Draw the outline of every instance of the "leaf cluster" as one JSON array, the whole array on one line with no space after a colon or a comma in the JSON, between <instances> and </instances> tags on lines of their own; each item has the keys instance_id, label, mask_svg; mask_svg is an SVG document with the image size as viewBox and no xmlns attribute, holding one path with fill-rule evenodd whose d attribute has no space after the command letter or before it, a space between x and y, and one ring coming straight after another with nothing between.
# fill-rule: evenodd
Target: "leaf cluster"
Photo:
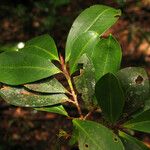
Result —
<instances>
[{"instance_id":1,"label":"leaf cluster","mask_svg":"<svg viewBox=\"0 0 150 150\"><path fill-rule=\"evenodd\" d=\"M120 10L115 9L104 5L95 5L88 8L81 13L74 22L67 38L65 58L60 54L58 54L58 51L54 41L49 35L42 35L27 41L24 48L17 50L7 51L0 54L0 81L2 84L0 91L2 98L9 103L16 106L31 107L37 110L61 114L72 119L74 128L70 144L78 143L80 150L125 150L134 149L145 150L150 149L133 137L130 134L132 130L150 133L150 105L148 105L149 101L149 82L147 74L143 68L135 67L131 67L120 69L120 67L122 56L121 47L117 40L111 34L107 37L103 37L104 33L116 22L121 14ZM79 118L69 115L65 106L70 104L76 107L79 115ZM98 122L87 120L96 111L99 115ZM67 87L59 80L58 75L64 77L68 85ZM84 110L88 110L88 114L84 114ZM79 94L82 97L79 99Z\"/></svg>"}]
</instances>

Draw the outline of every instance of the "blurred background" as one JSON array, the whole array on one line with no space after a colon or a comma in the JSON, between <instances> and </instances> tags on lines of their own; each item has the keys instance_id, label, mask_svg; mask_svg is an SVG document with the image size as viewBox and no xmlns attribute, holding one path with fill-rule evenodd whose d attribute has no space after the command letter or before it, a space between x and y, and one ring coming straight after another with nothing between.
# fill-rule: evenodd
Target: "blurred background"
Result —
<instances>
[{"instance_id":1,"label":"blurred background","mask_svg":"<svg viewBox=\"0 0 150 150\"><path fill-rule=\"evenodd\" d=\"M86 8L94 4L103 4L121 9L123 14L119 20L106 34L106 36L111 33L119 40L123 50L123 56L122 67L131 66L140 66L145 67L150 76L150 0L0 0L0 52L7 50L15 49L21 46L26 41L38 35L48 33L54 38L60 51L64 53L65 44L68 32L75 18ZM71 130L70 126L71 126L70 120L66 120L66 118L52 114L41 112L37 112L34 110L10 106L3 101L0 101L0 150L40 150L70 150L71 148L66 144L67 140L59 135L59 129L62 129L61 132L65 131L70 132ZM136 136L149 146L150 143L150 135L139 133Z\"/></svg>"}]
</instances>

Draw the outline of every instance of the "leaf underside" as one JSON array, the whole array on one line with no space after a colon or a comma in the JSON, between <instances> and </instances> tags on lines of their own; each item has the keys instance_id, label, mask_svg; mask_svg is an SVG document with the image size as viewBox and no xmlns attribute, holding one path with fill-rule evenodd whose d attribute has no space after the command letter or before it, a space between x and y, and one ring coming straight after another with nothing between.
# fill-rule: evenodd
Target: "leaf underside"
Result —
<instances>
[{"instance_id":1,"label":"leaf underside","mask_svg":"<svg viewBox=\"0 0 150 150\"><path fill-rule=\"evenodd\" d=\"M67 96L64 94L47 94L43 95L38 93L33 93L26 90L22 87L18 87L3 86L0 90L0 94L1 96L6 102L16 106L31 107L36 107L49 106L66 102L67 100Z\"/></svg>"},{"instance_id":2,"label":"leaf underside","mask_svg":"<svg viewBox=\"0 0 150 150\"><path fill-rule=\"evenodd\" d=\"M62 105L57 105L59 106L44 107L40 108L34 108L39 111L43 111L52 113L56 113L61 115L68 116L68 114Z\"/></svg>"},{"instance_id":3,"label":"leaf underside","mask_svg":"<svg viewBox=\"0 0 150 150\"><path fill-rule=\"evenodd\" d=\"M43 93L66 93L66 91L67 91L57 79L51 77L51 78L46 79L41 81L38 81L34 83L27 84L23 85L30 90Z\"/></svg>"}]
</instances>

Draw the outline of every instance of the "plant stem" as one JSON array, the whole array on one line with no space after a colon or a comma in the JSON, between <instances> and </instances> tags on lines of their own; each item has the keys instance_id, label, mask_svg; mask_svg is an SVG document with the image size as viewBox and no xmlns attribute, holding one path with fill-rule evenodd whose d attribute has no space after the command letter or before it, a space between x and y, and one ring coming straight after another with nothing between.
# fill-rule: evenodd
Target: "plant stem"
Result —
<instances>
[{"instance_id":1,"label":"plant stem","mask_svg":"<svg viewBox=\"0 0 150 150\"><path fill-rule=\"evenodd\" d=\"M91 111L90 110L86 116L85 115L83 119L85 120L91 116L97 109L98 108L93 108Z\"/></svg>"},{"instance_id":2,"label":"plant stem","mask_svg":"<svg viewBox=\"0 0 150 150\"><path fill-rule=\"evenodd\" d=\"M81 120L83 117L82 112L80 107L79 104L76 93L75 92L72 82L70 76L67 80L72 94L73 100L74 98L74 103L76 106L78 110L78 112L80 116Z\"/></svg>"},{"instance_id":3,"label":"plant stem","mask_svg":"<svg viewBox=\"0 0 150 150\"><path fill-rule=\"evenodd\" d=\"M76 92L75 91L74 87L72 83L71 77L67 69L66 65L62 56L60 54L60 60L63 73L67 80L68 84L70 88L71 94L73 99L72 103L76 105L77 109L81 119L83 119L83 117L81 109L78 101Z\"/></svg>"}]
</instances>

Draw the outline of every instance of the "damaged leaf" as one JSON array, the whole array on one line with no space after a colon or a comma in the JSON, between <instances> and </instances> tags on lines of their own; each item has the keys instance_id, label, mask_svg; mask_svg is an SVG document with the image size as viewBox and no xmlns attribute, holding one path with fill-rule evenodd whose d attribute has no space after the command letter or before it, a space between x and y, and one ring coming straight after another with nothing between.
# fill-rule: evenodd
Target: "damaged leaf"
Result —
<instances>
[{"instance_id":1,"label":"damaged leaf","mask_svg":"<svg viewBox=\"0 0 150 150\"><path fill-rule=\"evenodd\" d=\"M149 80L146 71L145 72L144 68L136 67L129 67L127 68L121 69L117 74L118 79L120 80L121 84L122 87L126 98L125 103L124 113L131 114L139 109L144 107L145 102L149 97L150 95L149 90L150 92Z\"/></svg>"},{"instance_id":2,"label":"damaged leaf","mask_svg":"<svg viewBox=\"0 0 150 150\"><path fill-rule=\"evenodd\" d=\"M81 69L81 74L79 76L75 77L74 78L75 83L77 91L82 94L83 95L81 95L86 108L87 108L91 109L89 108L93 107L94 104L93 99L94 101L95 85L95 80L94 76L95 74L95 70L91 61L89 57L85 54L80 58L79 63L83 64L83 69Z\"/></svg>"},{"instance_id":3,"label":"damaged leaf","mask_svg":"<svg viewBox=\"0 0 150 150\"><path fill-rule=\"evenodd\" d=\"M57 79L53 78L49 78L41 81L38 81L34 83L28 84L23 85L30 90L38 92L47 93L66 93L66 91L67 91Z\"/></svg>"},{"instance_id":4,"label":"damaged leaf","mask_svg":"<svg viewBox=\"0 0 150 150\"><path fill-rule=\"evenodd\" d=\"M79 36L75 42L74 43L72 49L71 56L69 61L70 71L71 74L75 72L77 68L76 69L79 60L82 55L87 52L88 54L88 52L92 52L92 51L96 44L99 40L99 36L96 32L90 31L88 32L86 32Z\"/></svg>"},{"instance_id":5,"label":"damaged leaf","mask_svg":"<svg viewBox=\"0 0 150 150\"><path fill-rule=\"evenodd\" d=\"M100 124L92 121L87 121L76 119L74 119L73 122L73 124L75 128L78 132L78 134L76 134L78 141L79 145L79 149L82 150L124 150L124 149L123 145L121 141L118 137L118 136L113 133L112 131Z\"/></svg>"},{"instance_id":6,"label":"damaged leaf","mask_svg":"<svg viewBox=\"0 0 150 150\"><path fill-rule=\"evenodd\" d=\"M65 94L47 94L43 95L38 93L33 93L26 90L22 87L18 87L2 86L4 87L0 89L0 96L8 103L16 106L31 107L36 107L49 106L66 102L68 98L67 97Z\"/></svg>"}]
</instances>

